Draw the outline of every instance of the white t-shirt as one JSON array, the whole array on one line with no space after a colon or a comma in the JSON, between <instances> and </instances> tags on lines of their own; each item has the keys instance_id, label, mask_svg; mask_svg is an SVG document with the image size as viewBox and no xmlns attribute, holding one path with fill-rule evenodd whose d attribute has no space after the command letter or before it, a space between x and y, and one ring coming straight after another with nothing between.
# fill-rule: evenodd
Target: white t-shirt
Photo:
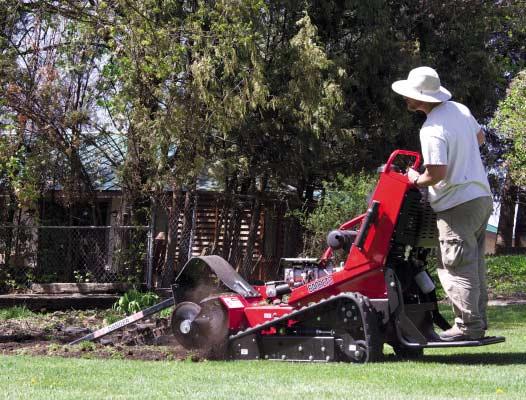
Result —
<instances>
[{"instance_id":1,"label":"white t-shirt","mask_svg":"<svg viewBox=\"0 0 526 400\"><path fill-rule=\"evenodd\" d=\"M430 203L435 212L443 211L478 197L491 196L491 193L486 173L481 159L477 137L480 126L465 105L451 101L447 101L437 106L428 114L427 118L420 131L420 138L424 165L447 165L447 173L445 178L436 184L429 187Z\"/></svg>"}]
</instances>

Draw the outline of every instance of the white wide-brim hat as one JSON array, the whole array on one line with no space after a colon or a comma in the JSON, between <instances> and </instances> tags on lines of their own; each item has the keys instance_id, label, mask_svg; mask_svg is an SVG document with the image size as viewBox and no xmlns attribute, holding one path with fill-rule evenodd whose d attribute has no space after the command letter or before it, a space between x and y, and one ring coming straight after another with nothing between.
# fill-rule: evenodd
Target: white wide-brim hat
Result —
<instances>
[{"instance_id":1,"label":"white wide-brim hat","mask_svg":"<svg viewBox=\"0 0 526 400\"><path fill-rule=\"evenodd\" d=\"M451 97L451 93L441 85L439 77L436 71L429 67L419 67L410 71L407 80L400 80L393 83L392 86L393 91L403 96L421 101L434 103L448 101Z\"/></svg>"}]
</instances>

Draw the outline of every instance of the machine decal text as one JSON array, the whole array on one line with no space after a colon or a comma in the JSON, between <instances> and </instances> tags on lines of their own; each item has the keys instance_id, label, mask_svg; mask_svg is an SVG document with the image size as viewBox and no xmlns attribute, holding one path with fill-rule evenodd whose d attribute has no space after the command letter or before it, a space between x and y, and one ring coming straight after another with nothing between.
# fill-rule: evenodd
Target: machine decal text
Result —
<instances>
[{"instance_id":1,"label":"machine decal text","mask_svg":"<svg viewBox=\"0 0 526 400\"><path fill-rule=\"evenodd\" d=\"M308 292L311 293L331 285L334 283L331 274L320 279L316 280L312 282L307 285Z\"/></svg>"}]
</instances>

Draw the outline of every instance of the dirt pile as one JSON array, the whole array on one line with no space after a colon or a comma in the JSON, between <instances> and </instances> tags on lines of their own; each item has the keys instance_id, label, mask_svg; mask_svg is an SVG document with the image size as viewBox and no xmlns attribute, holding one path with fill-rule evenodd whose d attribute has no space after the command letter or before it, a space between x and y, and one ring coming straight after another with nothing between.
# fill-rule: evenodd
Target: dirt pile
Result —
<instances>
[{"instance_id":1,"label":"dirt pile","mask_svg":"<svg viewBox=\"0 0 526 400\"><path fill-rule=\"evenodd\" d=\"M113 358L151 360L162 360L199 359L199 357L187 351L178 344L170 331L168 318L154 317L137 322L101 338L96 342L89 342L85 341L73 346L68 345L71 341L109 324L103 313L95 311L70 311L68 312L57 312L20 319L12 319L0 321L0 354L9 354L55 355L69 357L98 358Z\"/></svg>"}]
</instances>

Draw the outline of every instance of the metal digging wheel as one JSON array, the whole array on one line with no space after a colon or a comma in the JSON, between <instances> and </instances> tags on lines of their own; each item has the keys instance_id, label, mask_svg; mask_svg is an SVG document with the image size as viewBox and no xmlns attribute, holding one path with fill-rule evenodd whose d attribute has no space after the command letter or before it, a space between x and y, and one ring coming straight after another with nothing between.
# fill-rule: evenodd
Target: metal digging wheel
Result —
<instances>
[{"instance_id":1,"label":"metal digging wheel","mask_svg":"<svg viewBox=\"0 0 526 400\"><path fill-rule=\"evenodd\" d=\"M213 297L203 299L199 304L188 302L184 302L177 305L172 313L171 322L171 329L178 342L185 348L199 351L203 357L214 359L223 359L225 355L228 338L228 316L218 297Z\"/></svg>"},{"instance_id":2,"label":"metal digging wheel","mask_svg":"<svg viewBox=\"0 0 526 400\"><path fill-rule=\"evenodd\" d=\"M201 310L200 306L192 302L184 302L177 305L173 311L171 317L171 329L178 342L184 347L190 349L198 348L198 341L199 337L198 326L194 322Z\"/></svg>"}]
</instances>

